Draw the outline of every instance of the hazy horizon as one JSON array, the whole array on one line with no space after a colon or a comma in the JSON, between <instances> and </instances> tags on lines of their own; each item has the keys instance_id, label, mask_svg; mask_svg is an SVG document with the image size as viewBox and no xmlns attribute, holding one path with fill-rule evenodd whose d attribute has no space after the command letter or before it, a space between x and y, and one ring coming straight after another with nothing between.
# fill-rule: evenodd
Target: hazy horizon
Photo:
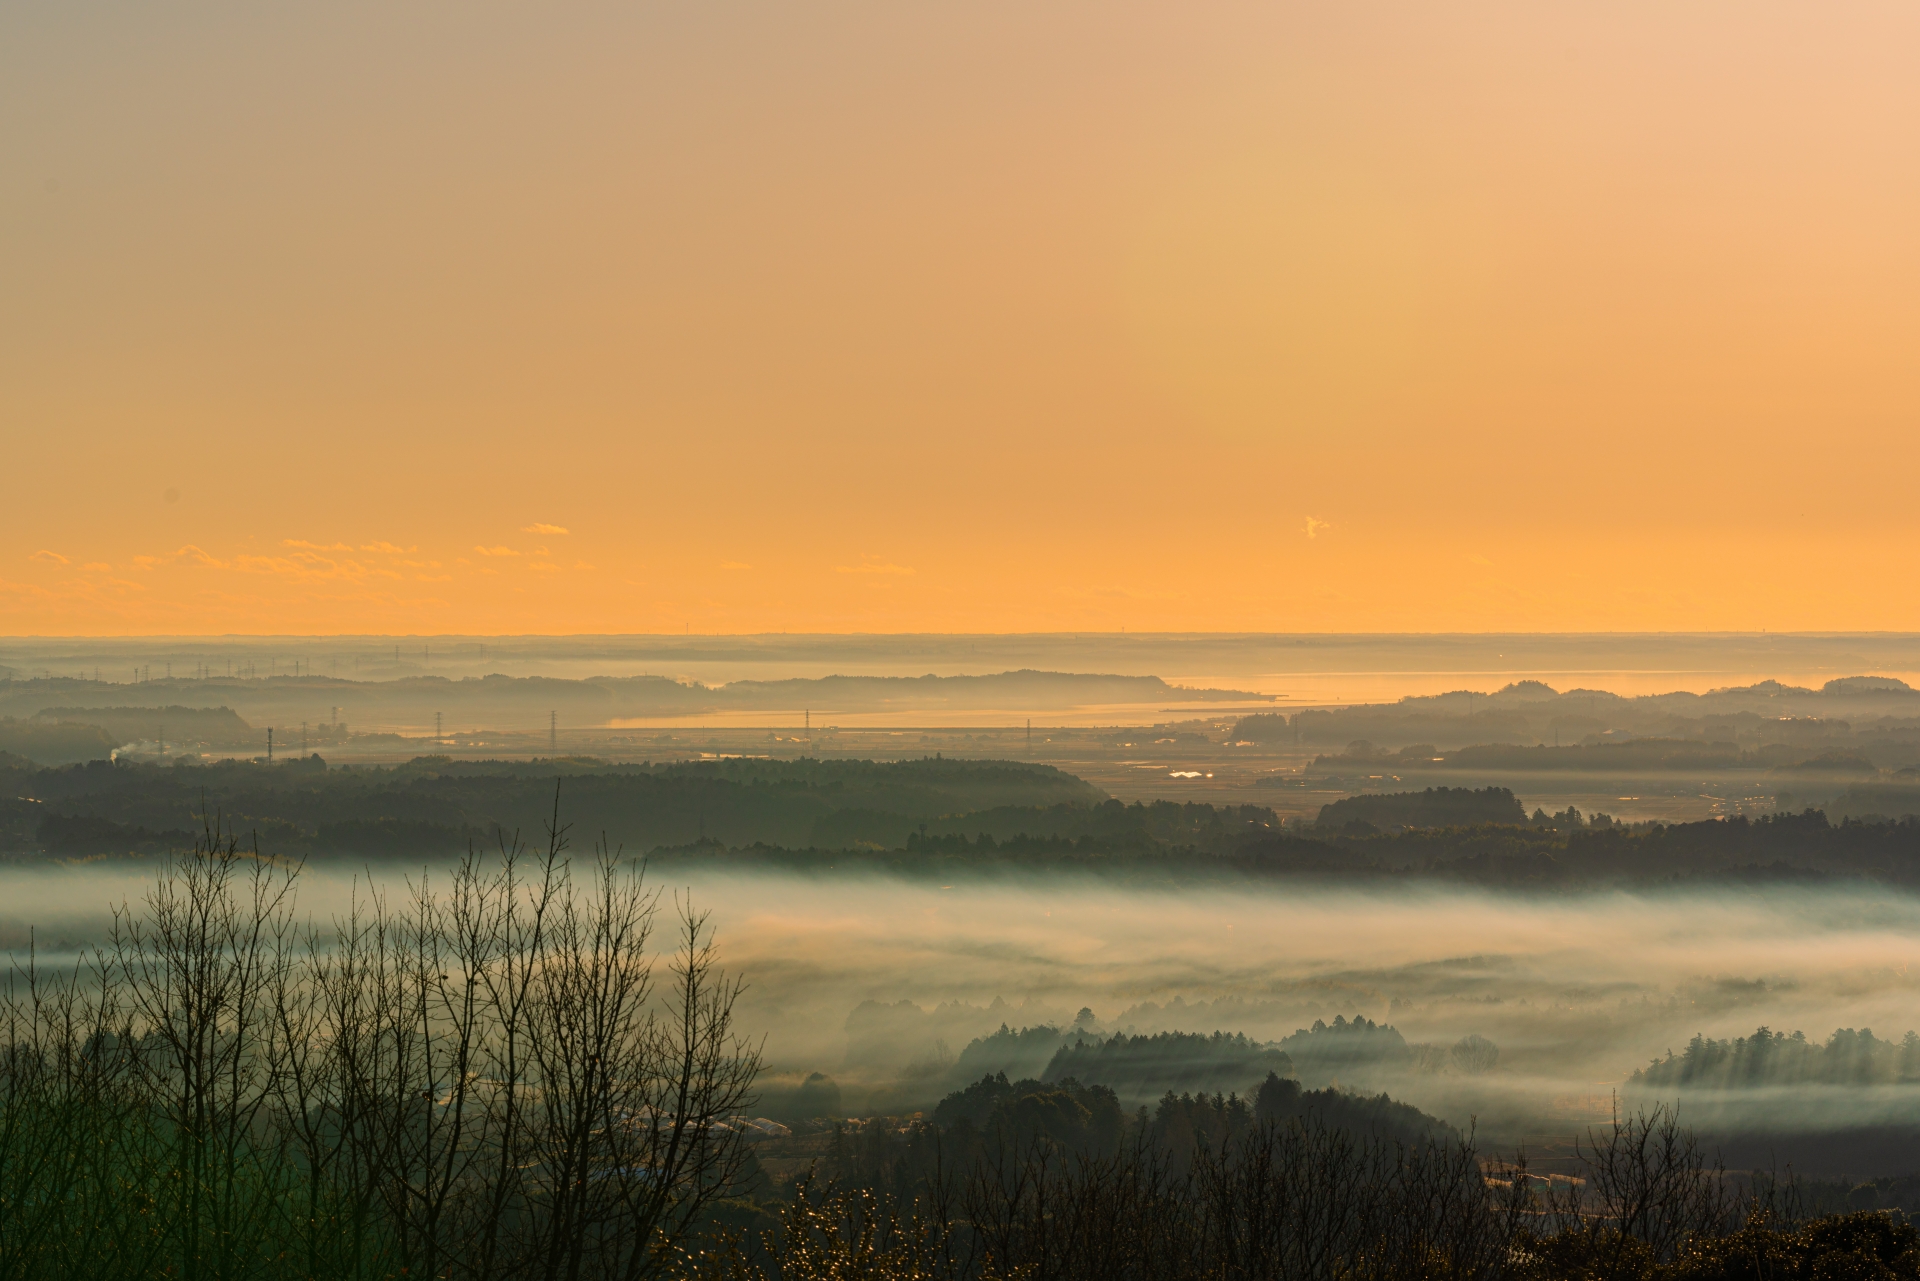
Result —
<instances>
[{"instance_id":1,"label":"hazy horizon","mask_svg":"<svg viewBox=\"0 0 1920 1281\"><path fill-rule=\"evenodd\" d=\"M851 675L987 675L1018 669L1158 676L1175 685L1238 688L1303 704L1381 702L1471 687L1487 693L1514 681L1539 680L1558 688L1587 687L1624 695L1693 692L1772 680L1815 687L1834 677L1885 674L1920 686L1920 633L1751 632L1747 633L1066 633L752 633L696 635L410 635L0 636L0 663L26 674L89 675L98 667L106 680L125 680L131 664L176 663L183 678L202 661L218 676L227 662L252 661L257 675L290 674L296 660L311 674L356 679L501 674L575 679L647 674L715 683Z\"/></svg>"}]
</instances>

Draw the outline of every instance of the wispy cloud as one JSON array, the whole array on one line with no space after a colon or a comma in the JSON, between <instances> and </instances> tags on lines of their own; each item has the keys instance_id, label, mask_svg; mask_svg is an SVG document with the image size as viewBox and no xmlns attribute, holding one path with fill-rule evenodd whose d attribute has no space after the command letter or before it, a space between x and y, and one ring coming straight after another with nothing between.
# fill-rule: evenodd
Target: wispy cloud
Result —
<instances>
[{"instance_id":1,"label":"wispy cloud","mask_svg":"<svg viewBox=\"0 0 1920 1281\"><path fill-rule=\"evenodd\" d=\"M50 588L39 584L21 583L0 579L0 599L11 597L39 604L85 604L111 608L129 592L145 592L146 586L110 578L102 582L80 579L69 579ZM120 589L110 593L101 591L103 586Z\"/></svg>"},{"instance_id":2,"label":"wispy cloud","mask_svg":"<svg viewBox=\"0 0 1920 1281\"><path fill-rule=\"evenodd\" d=\"M749 570L753 567L747 563L735 561L722 561L719 566L722 570L737 571Z\"/></svg>"},{"instance_id":3,"label":"wispy cloud","mask_svg":"<svg viewBox=\"0 0 1920 1281\"><path fill-rule=\"evenodd\" d=\"M861 564L835 566L835 572L845 574L903 576L913 575L917 571L912 568L876 558L864 558Z\"/></svg>"},{"instance_id":4,"label":"wispy cloud","mask_svg":"<svg viewBox=\"0 0 1920 1281\"><path fill-rule=\"evenodd\" d=\"M570 529L552 524L536 522L522 528L522 532L546 535L570 535Z\"/></svg>"},{"instance_id":5,"label":"wispy cloud","mask_svg":"<svg viewBox=\"0 0 1920 1281\"><path fill-rule=\"evenodd\" d=\"M377 541L372 543L360 546L359 550L365 552L392 555L408 554L419 551L417 546L403 548L392 543L384 541Z\"/></svg>"},{"instance_id":6,"label":"wispy cloud","mask_svg":"<svg viewBox=\"0 0 1920 1281\"><path fill-rule=\"evenodd\" d=\"M267 557L247 555L236 557L233 567L243 572L289 576L297 578L363 580L370 577L400 578L394 571L370 567L351 559L335 559L303 551L288 557Z\"/></svg>"},{"instance_id":7,"label":"wispy cloud","mask_svg":"<svg viewBox=\"0 0 1920 1281\"><path fill-rule=\"evenodd\" d=\"M340 551L342 552L355 550L350 546L342 543L323 545L304 540L292 539L282 539L281 546L320 552Z\"/></svg>"},{"instance_id":8,"label":"wispy cloud","mask_svg":"<svg viewBox=\"0 0 1920 1281\"><path fill-rule=\"evenodd\" d=\"M233 568L235 564L220 560L196 545L184 545L170 556L164 559L171 560L187 559L206 567L224 569ZM248 559L243 556L241 560Z\"/></svg>"},{"instance_id":9,"label":"wispy cloud","mask_svg":"<svg viewBox=\"0 0 1920 1281\"><path fill-rule=\"evenodd\" d=\"M475 552L483 556L496 557L515 557L521 555L517 550L503 546L488 547L482 546L475 546Z\"/></svg>"},{"instance_id":10,"label":"wispy cloud","mask_svg":"<svg viewBox=\"0 0 1920 1281\"><path fill-rule=\"evenodd\" d=\"M283 545L293 549L285 556L242 553L224 561L196 545L185 545L170 554L135 556L132 561L136 568L150 571L174 564L185 563L209 569L253 575L267 575L300 579L363 582L371 578L399 579L402 575L392 570L371 566L348 557L336 557L322 553L338 550L337 546L320 546L300 540L283 540Z\"/></svg>"},{"instance_id":11,"label":"wispy cloud","mask_svg":"<svg viewBox=\"0 0 1920 1281\"><path fill-rule=\"evenodd\" d=\"M64 566L72 562L68 558L56 552L46 549L41 549L31 554L30 559Z\"/></svg>"},{"instance_id":12,"label":"wispy cloud","mask_svg":"<svg viewBox=\"0 0 1920 1281\"><path fill-rule=\"evenodd\" d=\"M1332 524L1309 515L1305 520L1304 532L1309 539L1316 539L1321 531L1332 530Z\"/></svg>"}]
</instances>

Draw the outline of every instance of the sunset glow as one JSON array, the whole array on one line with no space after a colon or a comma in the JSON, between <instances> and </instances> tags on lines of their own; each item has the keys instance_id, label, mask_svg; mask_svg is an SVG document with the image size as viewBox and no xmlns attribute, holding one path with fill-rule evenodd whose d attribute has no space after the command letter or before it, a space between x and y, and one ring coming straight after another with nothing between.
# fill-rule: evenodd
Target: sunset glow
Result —
<instances>
[{"instance_id":1,"label":"sunset glow","mask_svg":"<svg viewBox=\"0 0 1920 1281\"><path fill-rule=\"evenodd\" d=\"M1920 548L1908 490L1920 462L1920 13L1908 5L1122 4L569 6L308 4L123 10L83 0L0 12L0 412L10 486L0 522L0 607L11 633L1914 628L1920 609L1897 582Z\"/></svg>"}]
</instances>

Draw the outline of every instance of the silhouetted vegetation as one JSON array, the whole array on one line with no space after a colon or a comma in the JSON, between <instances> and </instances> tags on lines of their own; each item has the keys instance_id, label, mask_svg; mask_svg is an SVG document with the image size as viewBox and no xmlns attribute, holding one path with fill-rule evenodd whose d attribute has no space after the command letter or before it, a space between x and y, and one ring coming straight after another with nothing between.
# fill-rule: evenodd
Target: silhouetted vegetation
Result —
<instances>
[{"instance_id":1,"label":"silhouetted vegetation","mask_svg":"<svg viewBox=\"0 0 1920 1281\"><path fill-rule=\"evenodd\" d=\"M929 876L1046 870L1086 872L1163 885L1229 877L1304 877L1365 881L1418 877L1537 889L1708 878L1746 882L1852 877L1899 884L1920 883L1920 819L1829 821L1821 810L1631 828L1574 809L1518 820L1502 788L1467 794L1442 789L1340 803L1412 820L1459 805L1496 807L1513 822L1381 828L1361 819L1332 828L1289 829L1266 807L1162 802L1123 804L1053 767L993 761L730 760L613 766L591 761L459 762L424 757L394 769L334 768L311 756L268 767L254 762L172 766L100 761L60 768L0 767L0 852L77 857L180 849L208 806L280 852L319 857L446 857L517 830L536 830L556 779L563 780L583 827L660 862ZM817 836L827 831L901 837L899 842L822 843Z\"/></svg>"},{"instance_id":2,"label":"silhouetted vegetation","mask_svg":"<svg viewBox=\"0 0 1920 1281\"><path fill-rule=\"evenodd\" d=\"M0 718L0 752L43 765L54 765L109 757L121 741L97 726L25 719Z\"/></svg>"},{"instance_id":3,"label":"silhouetted vegetation","mask_svg":"<svg viewBox=\"0 0 1920 1281\"><path fill-rule=\"evenodd\" d=\"M1777 771L1872 777L1879 771L1872 760L1864 756L1830 748L1814 751L1788 744L1772 744L1745 750L1733 743L1664 738L1645 738L1571 746L1481 744L1443 752L1429 744L1417 744L1388 754L1361 742L1350 744L1344 754L1316 756L1312 768L1330 774L1354 774L1386 768L1405 774L1428 772L1498 772L1511 775L1574 774L1613 777L1665 772Z\"/></svg>"},{"instance_id":4,"label":"silhouetted vegetation","mask_svg":"<svg viewBox=\"0 0 1920 1281\"><path fill-rule=\"evenodd\" d=\"M1517 824L1526 821L1525 809L1509 789L1492 787L1477 790L1441 787L1418 792L1356 795L1323 806L1317 818L1318 826L1338 829L1350 823L1363 823L1379 829L1418 827L1459 827L1492 824Z\"/></svg>"},{"instance_id":5,"label":"silhouetted vegetation","mask_svg":"<svg viewBox=\"0 0 1920 1281\"><path fill-rule=\"evenodd\" d=\"M95 849L60 848L59 853L122 853L139 846L119 832L192 830L207 806L225 813L238 830L259 833L277 852L379 854L405 843L414 854L456 852L497 832L539 830L557 779L566 778L570 810L585 829L636 850L714 839L729 844L811 845L820 821L850 809L908 830L952 815L1023 808L1040 832L1050 821L1086 824L1086 808L1106 799L1098 789L1047 765L931 759L894 762L726 760L612 766L593 761L457 762L429 756L395 768L330 768L311 756L271 766L249 761L161 766L101 760L62 769L14 770L0 778L0 794L32 801L0 812L0 849L32 849L40 821L53 814L103 822Z\"/></svg>"},{"instance_id":6,"label":"silhouetted vegetation","mask_svg":"<svg viewBox=\"0 0 1920 1281\"><path fill-rule=\"evenodd\" d=\"M1249 1041L1243 1034L1217 1032L1210 1034L1166 1032L1149 1036L1116 1035L1102 1040L1077 1039L1056 1051L1042 1075L1048 1081L1079 1079L1111 1088L1124 1101L1144 1101L1170 1094L1248 1094L1264 1077L1292 1075L1293 1065L1286 1052Z\"/></svg>"},{"instance_id":7,"label":"silhouetted vegetation","mask_svg":"<svg viewBox=\"0 0 1920 1281\"><path fill-rule=\"evenodd\" d=\"M1634 1073L1633 1082L1651 1085L1731 1090L1805 1084L1862 1085L1920 1082L1920 1035L1910 1030L1900 1042L1877 1039L1869 1029L1837 1028L1825 1042L1809 1041L1802 1032L1786 1034L1761 1027L1748 1037L1719 1040L1696 1035L1682 1053L1667 1056Z\"/></svg>"},{"instance_id":8,"label":"silhouetted vegetation","mask_svg":"<svg viewBox=\"0 0 1920 1281\"><path fill-rule=\"evenodd\" d=\"M870 1126L837 1134L829 1158L796 1183L774 1226L755 1238L725 1233L685 1259L683 1277L719 1281L864 1277L901 1279L1108 1278L1480 1278L1519 1281L1696 1281L1920 1277L1916 1233L1904 1219L1869 1211L1805 1218L1800 1188L1764 1172L1734 1177L1711 1161L1665 1108L1622 1118L1589 1131L1579 1148L1577 1177L1535 1177L1523 1159L1493 1161L1457 1135L1392 1138L1275 1105L1276 1088L1250 1104L1237 1098L1171 1100L1153 1117L1132 1122L1116 1150L1086 1149L1079 1129L1054 1138L1044 1121L995 1123L1030 1101L1038 1118L1074 1096L1067 1089L995 1080L980 1083L980 1115L904 1126Z\"/></svg>"},{"instance_id":9,"label":"silhouetted vegetation","mask_svg":"<svg viewBox=\"0 0 1920 1281\"><path fill-rule=\"evenodd\" d=\"M1414 769L1643 770L1701 768L1712 758L1724 767L1769 768L1831 752L1862 757L1884 768L1920 761L1920 694L1894 678L1845 676L1814 690L1765 681L1750 686L1626 697L1598 689L1558 691L1538 681L1520 681L1493 692L1460 691L1408 697L1393 703L1248 715L1233 727L1234 740L1318 749L1342 749L1334 768L1378 767L1389 757ZM1633 740L1660 740L1659 744L1623 753L1577 749L1633 747Z\"/></svg>"},{"instance_id":10,"label":"silhouetted vegetation","mask_svg":"<svg viewBox=\"0 0 1920 1281\"><path fill-rule=\"evenodd\" d=\"M1359 1067L1406 1064L1413 1053L1404 1038L1396 1029L1359 1016L1350 1022L1337 1015L1331 1025L1319 1019L1309 1028L1299 1030L1280 1041L1279 1046L1303 1072L1315 1078L1329 1077Z\"/></svg>"},{"instance_id":11,"label":"silhouetted vegetation","mask_svg":"<svg viewBox=\"0 0 1920 1281\"><path fill-rule=\"evenodd\" d=\"M191 707L174 704L158 706L50 706L38 711L35 720L97 726L118 745L139 741L166 742L176 745L191 743L218 748L244 747L252 751L265 751L265 730L251 726L228 707Z\"/></svg>"},{"instance_id":12,"label":"silhouetted vegetation","mask_svg":"<svg viewBox=\"0 0 1920 1281\"><path fill-rule=\"evenodd\" d=\"M557 824L539 854L508 846L492 859L466 858L441 886L422 879L398 901L369 897L327 928L296 915L297 875L207 831L195 849L164 869L141 906L120 910L106 946L55 974L24 957L7 990L0 1055L0 1275L12 1277L542 1277L658 1274L716 1205L754 1185L755 1166L740 1115L751 1100L758 1052L735 1035L731 1012L740 987L718 971L703 918L683 903L663 958L653 936L661 900L605 852L576 872Z\"/></svg>"}]
</instances>

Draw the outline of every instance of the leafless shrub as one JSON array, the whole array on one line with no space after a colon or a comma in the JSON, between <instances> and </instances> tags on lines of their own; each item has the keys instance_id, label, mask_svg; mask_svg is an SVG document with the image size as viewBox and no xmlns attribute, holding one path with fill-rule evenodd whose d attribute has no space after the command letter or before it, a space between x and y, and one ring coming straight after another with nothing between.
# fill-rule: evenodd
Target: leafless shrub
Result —
<instances>
[{"instance_id":1,"label":"leafless shrub","mask_svg":"<svg viewBox=\"0 0 1920 1281\"><path fill-rule=\"evenodd\" d=\"M1617 1110L1608 1126L1594 1128L1576 1148L1584 1178L1552 1185L1543 1219L1554 1239L1541 1247L1561 1271L1605 1281L1645 1276L1655 1265L1670 1263L1695 1239L1729 1232L1742 1219L1744 1207L1731 1191L1720 1163L1708 1161L1691 1132L1681 1127L1676 1111L1664 1105L1623 1117Z\"/></svg>"},{"instance_id":2,"label":"leafless shrub","mask_svg":"<svg viewBox=\"0 0 1920 1281\"><path fill-rule=\"evenodd\" d=\"M272 864L211 825L196 849L170 863L140 905L121 908L103 951L56 980L21 966L8 989L0 1064L0 1276L252 1277L639 1278L660 1273L713 1200L730 1194L749 1154L735 1116L750 1105L760 1057L732 1023L740 985L720 971L705 916L676 902L677 937L663 964L652 946L661 897L604 844L583 874L572 867L557 807L544 848L532 855L515 840L489 858L470 852L441 887L423 875L396 904L371 893L326 928L296 916L297 869Z\"/></svg>"}]
</instances>

